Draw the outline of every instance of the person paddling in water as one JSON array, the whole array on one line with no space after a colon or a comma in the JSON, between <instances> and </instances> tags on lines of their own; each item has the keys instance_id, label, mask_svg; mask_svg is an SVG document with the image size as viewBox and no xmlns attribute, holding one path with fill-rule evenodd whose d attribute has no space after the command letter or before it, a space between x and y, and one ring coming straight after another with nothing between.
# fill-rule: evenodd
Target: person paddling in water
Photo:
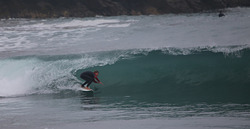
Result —
<instances>
[{"instance_id":1,"label":"person paddling in water","mask_svg":"<svg viewBox=\"0 0 250 129\"><path fill-rule=\"evenodd\" d=\"M95 72L88 71L83 72L80 76L84 81L85 79L85 83L82 84L81 87L87 89L91 89L89 87L92 82L99 83L100 84L104 84L101 82L100 81L97 77L99 75L99 71L93 71Z\"/></svg>"}]
</instances>

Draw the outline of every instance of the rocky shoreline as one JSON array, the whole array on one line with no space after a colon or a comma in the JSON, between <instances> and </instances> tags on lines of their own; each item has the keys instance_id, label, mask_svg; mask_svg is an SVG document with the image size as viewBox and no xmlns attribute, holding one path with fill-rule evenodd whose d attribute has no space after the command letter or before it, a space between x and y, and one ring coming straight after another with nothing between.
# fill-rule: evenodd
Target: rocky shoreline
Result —
<instances>
[{"instance_id":1,"label":"rocky shoreline","mask_svg":"<svg viewBox=\"0 0 250 129\"><path fill-rule=\"evenodd\" d=\"M193 13L200 12L208 10L214 10L232 7L250 7L250 0L0 0L0 18L46 18L69 17L91 17L100 15L101 16L107 16L130 15L152 15L175 13L175 14L182 13Z\"/></svg>"}]
</instances>

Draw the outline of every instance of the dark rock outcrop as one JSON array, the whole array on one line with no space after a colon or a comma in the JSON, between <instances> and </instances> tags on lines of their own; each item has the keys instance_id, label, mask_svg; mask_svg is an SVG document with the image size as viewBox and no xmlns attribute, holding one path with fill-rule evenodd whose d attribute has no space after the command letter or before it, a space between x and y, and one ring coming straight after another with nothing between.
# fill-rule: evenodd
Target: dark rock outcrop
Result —
<instances>
[{"instance_id":1,"label":"dark rock outcrop","mask_svg":"<svg viewBox=\"0 0 250 129\"><path fill-rule=\"evenodd\" d=\"M44 18L67 17L90 17L98 15L106 16L129 15L143 15L156 14L179 13L191 13L203 11L208 10L222 9L222 8L242 6L250 6L250 0L0 0L0 18Z\"/></svg>"}]
</instances>

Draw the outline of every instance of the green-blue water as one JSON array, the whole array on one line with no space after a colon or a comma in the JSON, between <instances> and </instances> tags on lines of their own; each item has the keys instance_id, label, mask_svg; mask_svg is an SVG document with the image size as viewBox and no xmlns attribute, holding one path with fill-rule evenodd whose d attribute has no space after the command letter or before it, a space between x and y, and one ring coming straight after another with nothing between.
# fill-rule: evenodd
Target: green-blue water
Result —
<instances>
[{"instance_id":1,"label":"green-blue water","mask_svg":"<svg viewBox=\"0 0 250 129\"><path fill-rule=\"evenodd\" d=\"M182 50L174 48L166 48L158 50L134 50L102 52L77 55L53 56L38 56L18 57L10 59L5 59L1 61L2 71L5 75L6 79L15 79L16 75L23 80L12 83L19 83L27 86L16 86L16 90L20 90L20 95L51 93L58 93L70 90L75 91L80 84L84 82L79 76L83 72L87 70L99 70L100 74L100 78L105 85L93 85L93 88L100 88L96 95L107 96L132 96L147 100L147 101L168 102L226 102L249 103L250 97L249 93L250 89L250 55L249 48L247 48L234 52L228 54L220 52L214 52L208 48L197 48ZM172 52L189 51L189 54L175 54ZM15 72L10 72L9 68L11 64L20 64L10 68ZM6 91L6 95L12 95L11 91ZM227 47L227 49L232 49L232 47Z\"/></svg>"},{"instance_id":2,"label":"green-blue water","mask_svg":"<svg viewBox=\"0 0 250 129\"><path fill-rule=\"evenodd\" d=\"M225 102L248 103L250 102L250 52L248 48L237 52L241 55L226 55L220 52L216 53L206 50L197 50L188 55L172 55L167 51L163 51L157 50L149 52L146 55L139 53L133 56L133 58L129 59L120 60L113 64L104 66L100 66L89 68L89 70L93 70L98 69L101 73L101 77L104 82L108 84L107 88L103 89L102 92L103 96L133 96L145 99L145 101L158 102ZM77 71L76 77L77 76L86 69L82 69Z\"/></svg>"}]
</instances>

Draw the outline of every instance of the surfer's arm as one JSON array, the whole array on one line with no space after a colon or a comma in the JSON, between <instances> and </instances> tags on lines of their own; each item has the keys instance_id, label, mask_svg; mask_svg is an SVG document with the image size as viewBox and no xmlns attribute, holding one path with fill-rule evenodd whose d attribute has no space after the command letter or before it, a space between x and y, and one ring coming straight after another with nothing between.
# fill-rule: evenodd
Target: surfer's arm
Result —
<instances>
[{"instance_id":1,"label":"surfer's arm","mask_svg":"<svg viewBox=\"0 0 250 129\"><path fill-rule=\"evenodd\" d=\"M95 79L93 80L95 83L104 84L101 82L100 81L96 76Z\"/></svg>"},{"instance_id":2,"label":"surfer's arm","mask_svg":"<svg viewBox=\"0 0 250 129\"><path fill-rule=\"evenodd\" d=\"M96 83L99 83L100 81L96 76L93 81Z\"/></svg>"}]
</instances>

